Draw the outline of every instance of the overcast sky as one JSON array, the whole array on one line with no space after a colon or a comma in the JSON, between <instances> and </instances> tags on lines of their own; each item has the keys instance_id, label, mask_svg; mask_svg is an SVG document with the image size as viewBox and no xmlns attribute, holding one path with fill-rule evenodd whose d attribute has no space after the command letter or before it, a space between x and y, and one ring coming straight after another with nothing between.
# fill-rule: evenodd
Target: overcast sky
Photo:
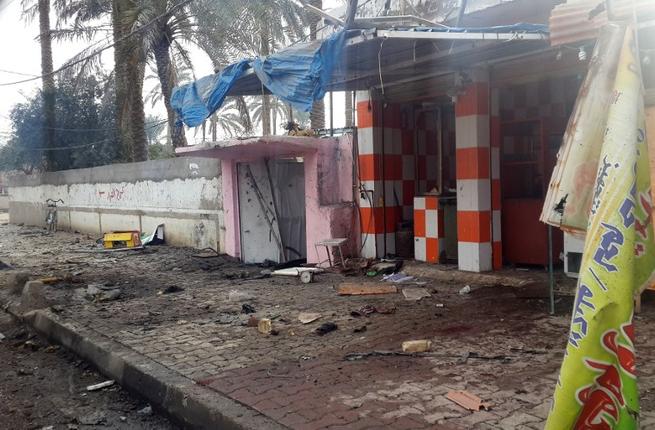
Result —
<instances>
[{"instance_id":1,"label":"overcast sky","mask_svg":"<svg viewBox=\"0 0 655 430\"><path fill-rule=\"evenodd\" d=\"M26 22L21 16L21 0L0 0L0 57L0 144L4 143L11 126L8 118L9 112L14 104L25 100L25 96L31 96L41 85L40 79L21 84L5 86L1 84L25 79L35 75L40 75L41 66L40 59L40 47L37 39L38 33L38 17L31 23ZM58 42L53 44L53 59L55 69L62 65L65 61L85 48L86 42ZM204 76L213 72L211 64L207 56L197 51L193 55L196 76ZM111 48L101 54L107 68L113 67L113 54ZM165 111L162 105L154 108L146 107L147 113L165 117ZM342 0L324 0L324 7L328 9L343 4ZM339 106L343 104L343 96L337 96L334 103ZM51 16L51 27L55 25L53 16ZM334 126L341 126L341 121ZM337 113L335 108L335 116L340 117Z\"/></svg>"}]
</instances>

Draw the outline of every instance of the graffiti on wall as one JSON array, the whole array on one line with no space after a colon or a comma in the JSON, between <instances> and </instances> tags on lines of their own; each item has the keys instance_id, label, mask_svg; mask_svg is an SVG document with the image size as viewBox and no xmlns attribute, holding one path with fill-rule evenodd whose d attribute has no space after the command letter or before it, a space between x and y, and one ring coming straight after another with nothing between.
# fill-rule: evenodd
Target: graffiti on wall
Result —
<instances>
[{"instance_id":1,"label":"graffiti on wall","mask_svg":"<svg viewBox=\"0 0 655 430\"><path fill-rule=\"evenodd\" d=\"M125 194L125 190L126 186L122 186L121 188L113 187L108 191L98 191L98 195L102 198L106 198L109 202L122 200Z\"/></svg>"}]
</instances>

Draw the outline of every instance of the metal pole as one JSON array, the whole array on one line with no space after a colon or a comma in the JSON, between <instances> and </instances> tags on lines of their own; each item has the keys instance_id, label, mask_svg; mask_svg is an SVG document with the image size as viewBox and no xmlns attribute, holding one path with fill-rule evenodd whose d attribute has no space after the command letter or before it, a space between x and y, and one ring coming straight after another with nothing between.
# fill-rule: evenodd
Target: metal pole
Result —
<instances>
[{"instance_id":1,"label":"metal pole","mask_svg":"<svg viewBox=\"0 0 655 430\"><path fill-rule=\"evenodd\" d=\"M552 231L552 226L548 224L548 248L549 280L549 285L550 307L550 313L552 316L555 312L554 285L553 259L552 252L553 254Z\"/></svg>"},{"instance_id":2,"label":"metal pole","mask_svg":"<svg viewBox=\"0 0 655 430\"><path fill-rule=\"evenodd\" d=\"M329 99L330 119L329 117L330 123L330 136L334 136L334 126L333 121L334 117L333 112L333 93L331 90L329 93Z\"/></svg>"}]
</instances>

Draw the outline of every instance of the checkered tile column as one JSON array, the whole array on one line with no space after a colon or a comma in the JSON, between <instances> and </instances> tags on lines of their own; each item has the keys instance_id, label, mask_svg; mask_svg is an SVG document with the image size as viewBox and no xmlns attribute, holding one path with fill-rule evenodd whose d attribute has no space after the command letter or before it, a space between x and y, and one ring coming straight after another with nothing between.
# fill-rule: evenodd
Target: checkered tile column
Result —
<instances>
[{"instance_id":1,"label":"checkered tile column","mask_svg":"<svg viewBox=\"0 0 655 430\"><path fill-rule=\"evenodd\" d=\"M360 220L362 251L362 256L368 258L375 258L377 254L377 235L383 231L382 183L381 179L382 175L381 151L379 135L381 131L378 127L374 127L376 110L367 91L359 91L357 95L356 111L357 115L357 130L359 178L361 186L360 191Z\"/></svg>"},{"instance_id":2,"label":"checkered tile column","mask_svg":"<svg viewBox=\"0 0 655 430\"><path fill-rule=\"evenodd\" d=\"M445 237L443 211L439 205L439 198L435 196L414 197L414 221L415 259L432 263L439 263L441 253L445 252L445 247L444 243Z\"/></svg>"},{"instance_id":3,"label":"checkered tile column","mask_svg":"<svg viewBox=\"0 0 655 430\"><path fill-rule=\"evenodd\" d=\"M490 119L490 129L491 135L490 142L491 150L490 154L491 160L491 196L492 218L492 256L493 270L498 270L502 269L503 260L502 256L501 225L501 191L500 168L501 134L500 107L500 92L498 88L494 88L491 92L491 97L490 104L491 108Z\"/></svg>"},{"instance_id":4,"label":"checkered tile column","mask_svg":"<svg viewBox=\"0 0 655 430\"><path fill-rule=\"evenodd\" d=\"M457 196L458 251L458 263L460 270L478 272L492 270L492 245L490 140L489 92L488 73L472 73L473 81L458 98L455 108L456 118L456 162Z\"/></svg>"}]
</instances>

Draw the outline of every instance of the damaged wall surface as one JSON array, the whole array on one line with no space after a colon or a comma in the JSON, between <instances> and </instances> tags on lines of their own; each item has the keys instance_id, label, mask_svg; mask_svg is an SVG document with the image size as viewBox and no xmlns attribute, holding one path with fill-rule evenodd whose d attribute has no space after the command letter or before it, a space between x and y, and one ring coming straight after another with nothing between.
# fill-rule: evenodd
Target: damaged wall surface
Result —
<instances>
[{"instance_id":1,"label":"damaged wall surface","mask_svg":"<svg viewBox=\"0 0 655 430\"><path fill-rule=\"evenodd\" d=\"M23 223L27 225L44 226L46 214L46 199L62 199L64 203L58 205L58 230L74 230L95 235L118 230L139 230L149 232L159 224L164 224L166 240L171 245L223 249L222 231L223 219L221 191L220 162L214 159L198 158L179 158L127 164L108 165L94 168L52 172L34 175L14 175L9 178L10 192L9 214L11 224Z\"/></svg>"}]
</instances>

